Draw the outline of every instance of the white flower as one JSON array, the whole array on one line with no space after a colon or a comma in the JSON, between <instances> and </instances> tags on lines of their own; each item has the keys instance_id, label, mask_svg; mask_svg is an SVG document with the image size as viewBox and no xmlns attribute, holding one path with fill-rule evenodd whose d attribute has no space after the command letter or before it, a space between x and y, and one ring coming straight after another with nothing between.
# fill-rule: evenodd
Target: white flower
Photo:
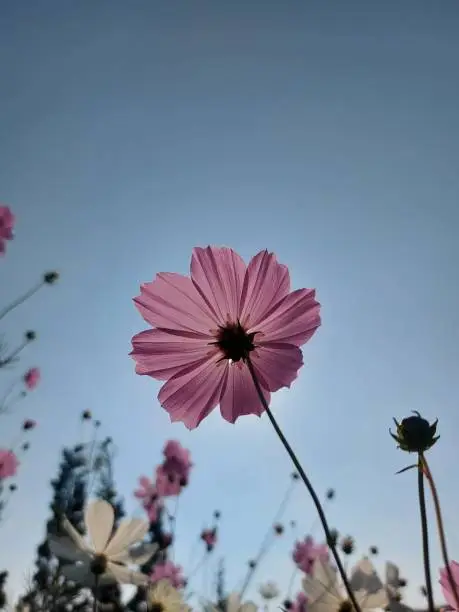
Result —
<instances>
[{"instance_id":1,"label":"white flower","mask_svg":"<svg viewBox=\"0 0 459 612\"><path fill-rule=\"evenodd\" d=\"M268 600L274 599L280 596L280 592L276 584L271 581L269 581L259 586L259 592L262 598Z\"/></svg>"},{"instance_id":2,"label":"white flower","mask_svg":"<svg viewBox=\"0 0 459 612\"><path fill-rule=\"evenodd\" d=\"M96 576L98 584L110 582L139 585L148 583L148 578L143 574L131 570L125 565L133 563L140 565L149 559L157 547L150 546L145 554L137 556L134 560L129 549L132 545L143 539L148 530L148 522L140 519L126 519L122 520L116 532L112 535L114 523L114 510L110 504L102 500L97 500L89 503L85 511L85 524L91 543L87 543L84 539L65 517L62 525L70 538L57 538L52 536L48 538L50 549L58 558L77 563L62 566L62 573L70 580L83 586L91 587L96 584Z\"/></svg>"},{"instance_id":3,"label":"white flower","mask_svg":"<svg viewBox=\"0 0 459 612\"><path fill-rule=\"evenodd\" d=\"M353 608L343 587L338 584L338 573L329 565L317 560L314 564L313 577L307 576L303 579L303 587L308 597L308 612L352 612ZM363 558L352 570L349 582L358 604L363 612L379 608L384 608L388 602L386 591L377 575L375 568L368 558Z\"/></svg>"},{"instance_id":4,"label":"white flower","mask_svg":"<svg viewBox=\"0 0 459 612\"><path fill-rule=\"evenodd\" d=\"M183 600L182 596L179 591L172 586L168 580L161 580L157 583L148 589L147 596L147 600L148 610L154 612L183 612L187 607Z\"/></svg>"},{"instance_id":5,"label":"white flower","mask_svg":"<svg viewBox=\"0 0 459 612\"><path fill-rule=\"evenodd\" d=\"M398 567L391 562L386 562L386 587L389 597L395 596L399 593L400 585L400 571Z\"/></svg>"},{"instance_id":6,"label":"white flower","mask_svg":"<svg viewBox=\"0 0 459 612\"><path fill-rule=\"evenodd\" d=\"M233 591L227 598L225 604L225 612L257 612L257 606L252 602L247 602L241 605L241 599L239 593ZM210 607L213 612L219 612L219 610L213 606Z\"/></svg>"}]
</instances>

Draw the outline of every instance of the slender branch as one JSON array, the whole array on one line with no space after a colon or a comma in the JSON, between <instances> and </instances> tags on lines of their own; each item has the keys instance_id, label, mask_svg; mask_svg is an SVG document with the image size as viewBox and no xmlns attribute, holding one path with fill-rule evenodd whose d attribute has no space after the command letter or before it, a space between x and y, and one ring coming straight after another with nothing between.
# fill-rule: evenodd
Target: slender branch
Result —
<instances>
[{"instance_id":1,"label":"slender branch","mask_svg":"<svg viewBox=\"0 0 459 612\"><path fill-rule=\"evenodd\" d=\"M421 465L430 487L434 503L437 525L439 536L443 559L451 588L456 603L456 607L459 611L459 597L457 589L457 585L454 579L452 572L448 553L440 503L438 494L434 480L425 456L421 454L420 459Z\"/></svg>"},{"instance_id":2,"label":"slender branch","mask_svg":"<svg viewBox=\"0 0 459 612\"><path fill-rule=\"evenodd\" d=\"M332 537L328 523L319 498L309 479L294 452L276 421L267 403L262 391L252 364L250 358L246 358L246 362L260 400L274 429L303 481L312 499L317 511L325 533L327 543L332 553L346 590L355 612L362 612L353 592Z\"/></svg>"},{"instance_id":3,"label":"slender branch","mask_svg":"<svg viewBox=\"0 0 459 612\"><path fill-rule=\"evenodd\" d=\"M433 596L433 592L430 567L429 542L428 537L428 528L425 502L424 479L424 475L422 467L423 463L423 457L422 453L419 453L418 472L418 487L419 503L421 519L422 538L424 567L429 612L435 612L435 606Z\"/></svg>"},{"instance_id":4,"label":"slender branch","mask_svg":"<svg viewBox=\"0 0 459 612\"><path fill-rule=\"evenodd\" d=\"M0 312L0 320L4 318L7 314L31 297L43 286L44 282L42 279L38 284L33 287L21 296L12 302L1 311Z\"/></svg>"}]
</instances>

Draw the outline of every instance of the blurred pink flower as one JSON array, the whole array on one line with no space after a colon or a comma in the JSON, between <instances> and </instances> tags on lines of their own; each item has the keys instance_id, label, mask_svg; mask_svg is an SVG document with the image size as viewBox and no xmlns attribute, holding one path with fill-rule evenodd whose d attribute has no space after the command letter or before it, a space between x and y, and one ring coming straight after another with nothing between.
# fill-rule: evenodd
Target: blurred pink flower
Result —
<instances>
[{"instance_id":1,"label":"blurred pink flower","mask_svg":"<svg viewBox=\"0 0 459 612\"><path fill-rule=\"evenodd\" d=\"M157 522L159 511L162 506L162 501L157 489L150 479L142 475L139 479L139 487L134 492L134 496L141 501L142 505L147 513L150 522Z\"/></svg>"},{"instance_id":2,"label":"blurred pink flower","mask_svg":"<svg viewBox=\"0 0 459 612\"><path fill-rule=\"evenodd\" d=\"M324 563L328 563L329 559L329 551L327 545L323 544L316 544L311 536L307 536L304 540L295 542L294 549L292 555L293 560L299 569L308 575L312 575L313 565L317 559Z\"/></svg>"},{"instance_id":3,"label":"blurred pink flower","mask_svg":"<svg viewBox=\"0 0 459 612\"><path fill-rule=\"evenodd\" d=\"M0 452L0 480L15 476L19 466L19 462L17 456L13 451L9 450L1 449Z\"/></svg>"},{"instance_id":4,"label":"blurred pink flower","mask_svg":"<svg viewBox=\"0 0 459 612\"><path fill-rule=\"evenodd\" d=\"M217 530L215 526L214 528L210 529L204 529L201 533L200 539L205 542L208 552L211 552L215 546L217 542Z\"/></svg>"},{"instance_id":5,"label":"blurred pink flower","mask_svg":"<svg viewBox=\"0 0 459 612\"><path fill-rule=\"evenodd\" d=\"M13 230L15 221L15 217L8 206L0 205L0 254L4 254L6 250L6 241L14 238Z\"/></svg>"},{"instance_id":6,"label":"blurred pink flower","mask_svg":"<svg viewBox=\"0 0 459 612\"><path fill-rule=\"evenodd\" d=\"M33 390L38 384L40 379L40 371L39 369L35 367L28 370L24 375L23 379L26 386L29 390Z\"/></svg>"},{"instance_id":7,"label":"blurred pink flower","mask_svg":"<svg viewBox=\"0 0 459 612\"><path fill-rule=\"evenodd\" d=\"M440 580L439 580L442 590L443 594L450 609L454 610L458 612L458 608L456 602L453 588L448 578L447 567L440 569ZM459 563L455 561L451 561L450 566L451 571L454 582L456 586L456 591L459 592Z\"/></svg>"},{"instance_id":8,"label":"blurred pink flower","mask_svg":"<svg viewBox=\"0 0 459 612\"><path fill-rule=\"evenodd\" d=\"M166 497L180 495L182 488L182 478L174 472L165 470L163 465L159 465L156 470L156 481L155 485L158 492L161 497Z\"/></svg>"},{"instance_id":9,"label":"blurred pink flower","mask_svg":"<svg viewBox=\"0 0 459 612\"><path fill-rule=\"evenodd\" d=\"M303 289L290 292L290 279L287 267L278 263L274 254L263 251L253 257L247 266L239 255L230 248L209 247L193 249L189 277L172 273L159 273L153 281L142 285L140 294L134 301L141 315L153 327L134 336L132 340L136 373L167 381L158 394L159 401L169 413L172 421L181 421L190 429L194 428L219 404L222 417L233 424L240 415L253 414L261 416L263 409L247 366L249 356L267 403L270 399L270 393L291 385L303 363L302 353L299 347L310 339L320 324L319 306L313 289Z\"/></svg>"},{"instance_id":10,"label":"blurred pink flower","mask_svg":"<svg viewBox=\"0 0 459 612\"><path fill-rule=\"evenodd\" d=\"M289 612L307 612L307 606L308 602L306 594L303 592L299 592L294 600L290 609Z\"/></svg>"},{"instance_id":11,"label":"blurred pink flower","mask_svg":"<svg viewBox=\"0 0 459 612\"><path fill-rule=\"evenodd\" d=\"M185 580L183 576L183 571L181 566L173 564L170 560L163 563L156 563L150 575L150 580L153 584L162 580L168 580L172 586L177 589L182 588L185 584Z\"/></svg>"}]
</instances>

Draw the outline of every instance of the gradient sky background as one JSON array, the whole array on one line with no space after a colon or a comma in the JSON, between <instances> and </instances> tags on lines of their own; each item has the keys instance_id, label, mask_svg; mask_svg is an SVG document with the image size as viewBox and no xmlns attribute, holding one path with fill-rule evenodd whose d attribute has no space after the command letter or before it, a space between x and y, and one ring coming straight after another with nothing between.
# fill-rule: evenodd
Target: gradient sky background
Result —
<instances>
[{"instance_id":1,"label":"gradient sky background","mask_svg":"<svg viewBox=\"0 0 459 612\"><path fill-rule=\"evenodd\" d=\"M331 525L354 535L363 553L371 543L380 546L380 566L386 558L398 562L409 581L408 603L422 603L417 590L423 579L415 474L393 475L411 459L397 451L388 433L392 416L404 417L416 408L431 420L439 416L441 439L430 458L442 498L452 557L459 556L457 465L458 453L459 263L459 4L454 0L282 2L64 0L2 1L0 9L0 199L10 204L17 216L16 238L1 266L2 303L29 287L45 269L58 268L63 278L5 319L3 329L13 344L25 328L36 329L40 337L23 358L21 368L40 365L44 383L14 415L2 417L2 443L8 445L25 415L41 421L19 478L19 489L0 533L0 565L11 570L10 588L18 592L42 536L50 498L49 480L56 472L61 445L77 442L79 412L91 408L118 446L116 477L129 509L136 508L130 497L139 474L152 472L166 438L177 438L192 450L196 469L181 502L176 557L189 570L189 550L215 508L222 510L221 546L214 557L226 556L229 589L241 580L288 483L291 466L266 418L246 417L231 427L215 412L193 433L171 423L155 398L161 384L135 375L129 355L131 336L146 326L131 302L140 284L161 270L187 273L193 245L229 244L246 258L267 247L290 267L294 287L315 286L323 308L323 326L305 348L305 365L291 391L278 393L272 402L276 416L320 492L335 486L338 498L330 508ZM294 536L290 531L271 553L258 577L287 584L292 566L288 556ZM309 529L315 516L306 492L299 486L286 518L297 520L301 533ZM433 567L441 565L437 540L432 532ZM203 578L196 578L195 588L203 590Z\"/></svg>"}]
</instances>

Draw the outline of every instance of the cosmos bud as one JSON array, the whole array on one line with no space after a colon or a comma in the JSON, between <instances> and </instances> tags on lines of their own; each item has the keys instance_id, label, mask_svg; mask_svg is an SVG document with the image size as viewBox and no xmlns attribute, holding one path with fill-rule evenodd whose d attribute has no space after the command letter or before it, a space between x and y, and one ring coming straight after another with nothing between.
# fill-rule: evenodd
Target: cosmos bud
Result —
<instances>
[{"instance_id":1,"label":"cosmos bud","mask_svg":"<svg viewBox=\"0 0 459 612\"><path fill-rule=\"evenodd\" d=\"M277 536L278 535L282 535L284 531L284 528L282 524L278 523L274 525L274 530Z\"/></svg>"},{"instance_id":2,"label":"cosmos bud","mask_svg":"<svg viewBox=\"0 0 459 612\"><path fill-rule=\"evenodd\" d=\"M342 539L341 544L341 548L344 554L348 555L352 554L355 548L355 544L353 539L351 536L347 536Z\"/></svg>"},{"instance_id":3,"label":"cosmos bud","mask_svg":"<svg viewBox=\"0 0 459 612\"><path fill-rule=\"evenodd\" d=\"M215 520L219 520L221 516L221 512L219 510L215 510L217 511L214 511L214 516Z\"/></svg>"},{"instance_id":4,"label":"cosmos bud","mask_svg":"<svg viewBox=\"0 0 459 612\"><path fill-rule=\"evenodd\" d=\"M254 569L256 566L256 562L254 560L250 560L248 563L250 569Z\"/></svg>"},{"instance_id":5,"label":"cosmos bud","mask_svg":"<svg viewBox=\"0 0 459 612\"><path fill-rule=\"evenodd\" d=\"M35 421L31 419L26 419L23 423L23 430L25 431L33 429L37 425L36 421Z\"/></svg>"},{"instance_id":6,"label":"cosmos bud","mask_svg":"<svg viewBox=\"0 0 459 612\"><path fill-rule=\"evenodd\" d=\"M335 490L331 488L327 490L326 495L326 499L328 500L330 500L334 499L335 495Z\"/></svg>"},{"instance_id":7,"label":"cosmos bud","mask_svg":"<svg viewBox=\"0 0 459 612\"><path fill-rule=\"evenodd\" d=\"M395 418L393 419L397 429L396 435L390 431L391 436L395 439L400 449L407 452L423 453L429 449L436 443L440 436L435 436L438 419L431 425L427 420L422 418L418 412L414 412L414 416L411 416L404 419L399 424Z\"/></svg>"},{"instance_id":8,"label":"cosmos bud","mask_svg":"<svg viewBox=\"0 0 459 612\"><path fill-rule=\"evenodd\" d=\"M37 335L35 331L31 330L27 330L25 333L25 340L28 342L34 341L36 339Z\"/></svg>"},{"instance_id":9,"label":"cosmos bud","mask_svg":"<svg viewBox=\"0 0 459 612\"><path fill-rule=\"evenodd\" d=\"M297 472L293 472L291 475L291 478L294 480L298 480L299 478L299 474Z\"/></svg>"},{"instance_id":10,"label":"cosmos bud","mask_svg":"<svg viewBox=\"0 0 459 612\"><path fill-rule=\"evenodd\" d=\"M369 550L371 555L377 555L378 553L378 548L375 546L371 546Z\"/></svg>"},{"instance_id":11,"label":"cosmos bud","mask_svg":"<svg viewBox=\"0 0 459 612\"><path fill-rule=\"evenodd\" d=\"M291 609L293 604L292 603L290 600L286 599L285 601L284 599L283 605L286 610L290 610Z\"/></svg>"},{"instance_id":12,"label":"cosmos bud","mask_svg":"<svg viewBox=\"0 0 459 612\"><path fill-rule=\"evenodd\" d=\"M47 284L54 284L59 278L59 273L56 271L52 271L45 273L43 276L43 282Z\"/></svg>"},{"instance_id":13,"label":"cosmos bud","mask_svg":"<svg viewBox=\"0 0 459 612\"><path fill-rule=\"evenodd\" d=\"M330 531L330 535L328 543L329 546L336 546L338 541L339 536L339 532L335 529L331 529Z\"/></svg>"},{"instance_id":14,"label":"cosmos bud","mask_svg":"<svg viewBox=\"0 0 459 612\"><path fill-rule=\"evenodd\" d=\"M86 410L82 412L81 417L82 420L90 420L92 417L92 415L90 411L88 410Z\"/></svg>"}]
</instances>

